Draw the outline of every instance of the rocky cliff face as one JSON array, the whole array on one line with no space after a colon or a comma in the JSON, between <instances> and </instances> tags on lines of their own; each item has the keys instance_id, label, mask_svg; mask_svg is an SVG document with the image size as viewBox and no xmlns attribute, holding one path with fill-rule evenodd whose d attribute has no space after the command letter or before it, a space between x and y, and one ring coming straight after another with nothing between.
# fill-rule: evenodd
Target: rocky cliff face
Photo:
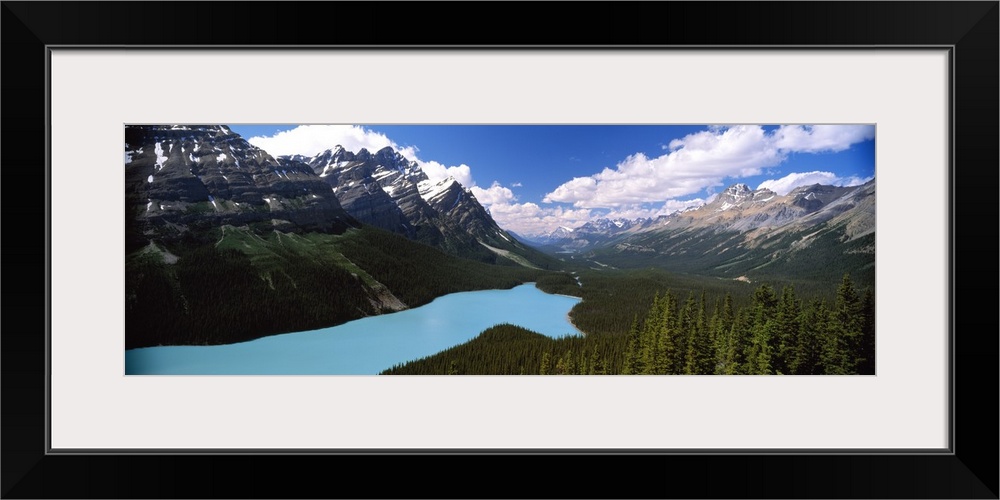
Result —
<instances>
[{"instance_id":1,"label":"rocky cliff face","mask_svg":"<svg viewBox=\"0 0 1000 500\"><path fill-rule=\"evenodd\" d=\"M283 164L264 151L251 145L227 126L126 126L125 131L125 193L127 216L132 215L140 231L148 237L166 238L179 235L192 226L244 225L262 223L284 231L308 230L338 233L359 224L342 207L330 187L304 164Z\"/></svg>"},{"instance_id":2,"label":"rocky cliff face","mask_svg":"<svg viewBox=\"0 0 1000 500\"><path fill-rule=\"evenodd\" d=\"M436 182L430 180L417 163L410 161L388 146L372 154L364 148L355 153L338 146L309 158L298 156L279 157L281 163L290 167L304 163L320 178L327 182L347 212L359 220L431 245L459 255L482 251L481 244L503 247L515 241L501 229L468 189L451 177Z\"/></svg>"}]
</instances>

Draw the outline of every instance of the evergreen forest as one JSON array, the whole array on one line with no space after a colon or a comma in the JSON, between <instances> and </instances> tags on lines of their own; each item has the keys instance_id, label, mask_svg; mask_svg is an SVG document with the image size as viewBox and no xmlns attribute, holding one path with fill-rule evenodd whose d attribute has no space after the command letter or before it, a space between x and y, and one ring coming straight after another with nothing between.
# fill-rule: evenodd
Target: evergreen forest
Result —
<instances>
[{"instance_id":1,"label":"evergreen forest","mask_svg":"<svg viewBox=\"0 0 1000 500\"><path fill-rule=\"evenodd\" d=\"M706 291L678 293L670 290L655 293L623 332L607 321L617 315L579 314L589 308L612 310L635 302L635 295L610 293L579 305L573 320L587 335L552 339L512 325L497 325L468 342L432 356L389 368L383 374L505 374L540 375L625 374L662 375L747 375L770 374L803 375L875 374L875 301L871 286L860 292L846 273L832 294L832 299L799 297L791 284L778 289L768 284L759 285L736 300L731 292L710 299ZM634 278L617 281L641 295L643 288Z\"/></svg>"}]
</instances>

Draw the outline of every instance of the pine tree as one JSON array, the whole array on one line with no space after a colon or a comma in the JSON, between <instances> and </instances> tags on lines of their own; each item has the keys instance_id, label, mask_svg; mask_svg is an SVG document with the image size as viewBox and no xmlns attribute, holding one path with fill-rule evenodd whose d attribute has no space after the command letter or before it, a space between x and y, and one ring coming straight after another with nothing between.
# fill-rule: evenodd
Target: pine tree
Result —
<instances>
[{"instance_id":1,"label":"pine tree","mask_svg":"<svg viewBox=\"0 0 1000 500\"><path fill-rule=\"evenodd\" d=\"M688 337L685 368L685 374L712 374L715 368L714 351L710 336L710 332L705 321L705 296L703 292L702 294L692 331Z\"/></svg>"},{"instance_id":2,"label":"pine tree","mask_svg":"<svg viewBox=\"0 0 1000 500\"><path fill-rule=\"evenodd\" d=\"M605 364L599 354L596 348L592 350L590 363L589 364L590 371L587 373L595 375L602 375L606 374Z\"/></svg>"},{"instance_id":3,"label":"pine tree","mask_svg":"<svg viewBox=\"0 0 1000 500\"><path fill-rule=\"evenodd\" d=\"M800 304L795 297L794 291L791 286L787 286L782 289L782 295L777 309L776 320L776 334L771 343L774 356L774 368L776 372L788 374L793 373L790 365L794 356L799 328Z\"/></svg>"},{"instance_id":4,"label":"pine tree","mask_svg":"<svg viewBox=\"0 0 1000 500\"><path fill-rule=\"evenodd\" d=\"M862 301L863 305L863 313L861 351L862 360L859 362L858 374L874 375L876 366L875 364L876 356L875 307L875 298L873 290L867 287Z\"/></svg>"},{"instance_id":5,"label":"pine tree","mask_svg":"<svg viewBox=\"0 0 1000 500\"><path fill-rule=\"evenodd\" d=\"M565 375L566 365L563 356L559 356L555 364L553 374L558 375Z\"/></svg>"},{"instance_id":6,"label":"pine tree","mask_svg":"<svg viewBox=\"0 0 1000 500\"><path fill-rule=\"evenodd\" d=\"M541 375L545 375L549 374L551 359L550 353L548 351L544 351L542 355L541 363L539 372Z\"/></svg>"},{"instance_id":7,"label":"pine tree","mask_svg":"<svg viewBox=\"0 0 1000 500\"><path fill-rule=\"evenodd\" d=\"M674 360L677 356L677 347L675 337L675 333L672 325L674 313L673 308L674 301L672 296L668 291L660 305L659 318L657 322L657 326L659 330L657 337L657 354L656 362L653 368L652 373L660 375L678 373L674 371Z\"/></svg>"},{"instance_id":8,"label":"pine tree","mask_svg":"<svg viewBox=\"0 0 1000 500\"><path fill-rule=\"evenodd\" d=\"M825 337L829 313L824 303L816 300L801 311L794 349L791 353L789 364L790 373L801 375L820 374L822 369L820 354L823 348L822 341Z\"/></svg>"},{"instance_id":9,"label":"pine tree","mask_svg":"<svg viewBox=\"0 0 1000 500\"><path fill-rule=\"evenodd\" d=\"M715 373L718 374L725 374L728 370L728 353L730 342L730 335L734 319L733 314L731 294L727 293L724 299L722 307L714 316L713 321L715 331L714 342L716 353L716 359L717 363Z\"/></svg>"},{"instance_id":10,"label":"pine tree","mask_svg":"<svg viewBox=\"0 0 1000 500\"><path fill-rule=\"evenodd\" d=\"M660 327L662 302L658 295L654 299L653 304L648 314L640 335L640 360L637 372L644 374L655 374L657 368L659 355L658 348L658 339L661 329Z\"/></svg>"},{"instance_id":11,"label":"pine tree","mask_svg":"<svg viewBox=\"0 0 1000 500\"><path fill-rule=\"evenodd\" d=\"M864 356L863 350L862 331L864 321L863 306L861 301L848 274L844 274L841 284L838 288L834 312L835 320L839 328L839 333L842 337L843 347L847 358L843 363L843 370L847 373L856 373Z\"/></svg>"},{"instance_id":12,"label":"pine tree","mask_svg":"<svg viewBox=\"0 0 1000 500\"><path fill-rule=\"evenodd\" d=\"M853 363L848 348L847 333L838 319L836 313L832 313L828 322L822 339L823 343L820 358L823 374L832 375L843 375L852 373Z\"/></svg>"},{"instance_id":13,"label":"pine tree","mask_svg":"<svg viewBox=\"0 0 1000 500\"><path fill-rule=\"evenodd\" d=\"M555 375L569 375L573 374L572 359L572 352L570 351L559 357L555 365Z\"/></svg>"},{"instance_id":14,"label":"pine tree","mask_svg":"<svg viewBox=\"0 0 1000 500\"><path fill-rule=\"evenodd\" d=\"M763 317L764 321L773 317L778 304L778 300L773 287L767 284L763 284L755 290L754 297L754 306L761 306L764 315Z\"/></svg>"},{"instance_id":15,"label":"pine tree","mask_svg":"<svg viewBox=\"0 0 1000 500\"><path fill-rule=\"evenodd\" d=\"M674 359L673 368L673 373L687 373L687 356L689 339L694 333L697 327L697 309L693 291L690 292L683 306L678 313L678 320L676 340L675 344L678 346L677 353Z\"/></svg>"},{"instance_id":16,"label":"pine tree","mask_svg":"<svg viewBox=\"0 0 1000 500\"><path fill-rule=\"evenodd\" d=\"M775 325L774 320L767 317L764 304L759 302L752 329L752 333L749 346L746 353L746 374L773 374L773 353L771 340L775 334Z\"/></svg>"},{"instance_id":17,"label":"pine tree","mask_svg":"<svg viewBox=\"0 0 1000 500\"><path fill-rule=\"evenodd\" d=\"M629 375L642 373L639 364L639 337L640 335L637 318L638 317L634 316L628 334L628 340L625 353L624 363L622 369L622 374Z\"/></svg>"},{"instance_id":18,"label":"pine tree","mask_svg":"<svg viewBox=\"0 0 1000 500\"><path fill-rule=\"evenodd\" d=\"M751 323L748 314L745 309L741 309L737 313L730 331L726 359L726 374L747 374L746 359L745 353L749 348Z\"/></svg>"}]
</instances>

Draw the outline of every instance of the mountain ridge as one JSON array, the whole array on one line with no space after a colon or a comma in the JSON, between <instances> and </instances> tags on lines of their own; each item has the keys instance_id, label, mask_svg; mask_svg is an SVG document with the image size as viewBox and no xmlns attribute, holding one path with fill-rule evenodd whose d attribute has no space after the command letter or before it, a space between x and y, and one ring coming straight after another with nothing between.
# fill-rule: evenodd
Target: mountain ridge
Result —
<instances>
[{"instance_id":1,"label":"mountain ridge","mask_svg":"<svg viewBox=\"0 0 1000 500\"><path fill-rule=\"evenodd\" d=\"M452 177L436 180L430 179L417 162L409 160L391 147L385 147L373 153L364 148L355 153L338 145L308 158L301 156L281 156L278 160L290 166L303 164L328 183L346 211L358 220L463 257L468 257L487 262L523 262L518 258L512 258L511 252L537 265L542 265L546 258L535 250L522 244L496 223L487 209L478 202L471 190Z\"/></svg>"}]
</instances>

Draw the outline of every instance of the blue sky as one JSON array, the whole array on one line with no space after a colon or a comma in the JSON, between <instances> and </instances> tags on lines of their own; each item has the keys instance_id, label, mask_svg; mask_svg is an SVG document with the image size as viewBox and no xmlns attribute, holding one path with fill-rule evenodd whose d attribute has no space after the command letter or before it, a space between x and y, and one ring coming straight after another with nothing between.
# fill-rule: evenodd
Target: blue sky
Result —
<instances>
[{"instance_id":1,"label":"blue sky","mask_svg":"<svg viewBox=\"0 0 1000 500\"><path fill-rule=\"evenodd\" d=\"M753 188L767 187L782 194L799 185L815 183L845 185L859 184L874 177L875 155L874 126L856 125L780 126L769 125L709 126L593 125L231 125L232 130L273 155L300 154L311 156L339 144L352 151L392 146L410 159L418 162L432 180L452 176L471 189L501 226L530 236L550 232L559 226L575 227L599 217L649 217L703 203L730 184L741 182Z\"/></svg>"}]
</instances>

